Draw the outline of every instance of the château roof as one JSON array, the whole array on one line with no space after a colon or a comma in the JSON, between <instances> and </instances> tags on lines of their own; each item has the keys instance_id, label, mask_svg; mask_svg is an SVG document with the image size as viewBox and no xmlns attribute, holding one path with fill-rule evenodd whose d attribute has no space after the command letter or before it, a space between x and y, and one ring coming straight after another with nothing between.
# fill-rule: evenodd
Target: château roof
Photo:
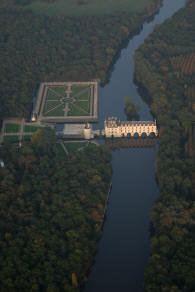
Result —
<instances>
[{"instance_id":1,"label":"ch\u00e2teau roof","mask_svg":"<svg viewBox=\"0 0 195 292\"><path fill-rule=\"evenodd\" d=\"M155 121L122 121L121 120L120 125L124 125L122 126L127 125L127 126L130 125L155 125Z\"/></svg>"},{"instance_id":2,"label":"ch\u00e2teau roof","mask_svg":"<svg viewBox=\"0 0 195 292\"><path fill-rule=\"evenodd\" d=\"M114 117L110 117L105 121L107 126L107 127L111 127L112 128L121 126L125 127L123 126L139 126L139 125L143 126L146 125L144 126L151 125L156 125L156 121L120 121L118 118Z\"/></svg>"}]
</instances>

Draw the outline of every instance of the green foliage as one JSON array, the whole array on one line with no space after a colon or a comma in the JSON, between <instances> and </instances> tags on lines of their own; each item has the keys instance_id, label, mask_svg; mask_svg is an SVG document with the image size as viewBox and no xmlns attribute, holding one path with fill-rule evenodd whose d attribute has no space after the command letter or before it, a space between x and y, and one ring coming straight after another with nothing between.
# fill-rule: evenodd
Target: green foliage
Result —
<instances>
[{"instance_id":1,"label":"green foliage","mask_svg":"<svg viewBox=\"0 0 195 292\"><path fill-rule=\"evenodd\" d=\"M65 147L67 148L68 152L71 151L77 151L77 150L82 148L82 149L87 146L87 142L67 142L69 143L64 143Z\"/></svg>"},{"instance_id":2,"label":"green foliage","mask_svg":"<svg viewBox=\"0 0 195 292\"><path fill-rule=\"evenodd\" d=\"M24 132L30 132L28 133L33 132L34 132L38 130L38 129L42 129L42 127L37 126L25 125L24 128Z\"/></svg>"},{"instance_id":3,"label":"green foliage","mask_svg":"<svg viewBox=\"0 0 195 292\"><path fill-rule=\"evenodd\" d=\"M50 115L50 114L54 116L56 116L57 114L56 115L56 110L58 110L58 115L60 115L60 116L62 115L63 117L63 112L64 104L57 100L47 100L44 106L43 113L44 116ZM53 112L54 110L54 114Z\"/></svg>"},{"instance_id":4,"label":"green foliage","mask_svg":"<svg viewBox=\"0 0 195 292\"><path fill-rule=\"evenodd\" d=\"M40 14L41 13L51 15L61 14L72 15L88 15L107 14L121 12L138 12L143 11L145 7L149 7L153 5L155 1L153 0L139 0L135 1L121 0L120 1L116 0L109 1L101 0L57 0L51 1L47 0L43 1L43 0L39 1L35 0L36 1L30 1L33 3L28 7L32 8L33 12Z\"/></svg>"},{"instance_id":5,"label":"green foliage","mask_svg":"<svg viewBox=\"0 0 195 292\"><path fill-rule=\"evenodd\" d=\"M132 99L128 96L126 97L125 98L125 112L128 120L139 120L139 113L138 115L139 105L137 104L133 104Z\"/></svg>"},{"instance_id":6,"label":"green foliage","mask_svg":"<svg viewBox=\"0 0 195 292\"><path fill-rule=\"evenodd\" d=\"M78 102L77 104L71 104L69 105L69 109L68 116L88 116L89 114L89 112L86 112L85 108L88 109L88 107L87 108L85 103L83 104L80 103L82 102ZM88 105L88 103L86 104ZM78 106L76 105L78 104Z\"/></svg>"},{"instance_id":7,"label":"green foliage","mask_svg":"<svg viewBox=\"0 0 195 292\"><path fill-rule=\"evenodd\" d=\"M1 85L0 90L0 103L1 101L0 113L0 117L17 116L29 117L32 105L32 101L36 87L42 81L63 81L67 80L80 81L85 81L97 78L104 82L106 81L106 74L111 65L116 54L122 43L128 38L129 34L139 27L145 18L155 10L159 3L159 0L155 0L156 5L149 10L135 14L124 13L120 13L109 15L79 17L67 16L60 16L52 17L34 14L28 10L16 8L8 1L4 2L6 7L0 10L0 61L1 65L0 72Z\"/></svg>"},{"instance_id":8,"label":"green foliage","mask_svg":"<svg viewBox=\"0 0 195 292\"><path fill-rule=\"evenodd\" d=\"M87 101L86 101L82 100L84 101L79 101L78 100L77 105L87 113L85 114L88 114L90 110L89 106L89 102Z\"/></svg>"},{"instance_id":9,"label":"green foliage","mask_svg":"<svg viewBox=\"0 0 195 292\"><path fill-rule=\"evenodd\" d=\"M32 136L33 135L24 135L23 138L23 140L28 141L29 141Z\"/></svg>"},{"instance_id":10,"label":"green foliage","mask_svg":"<svg viewBox=\"0 0 195 292\"><path fill-rule=\"evenodd\" d=\"M10 123L6 123L5 128L5 132L8 133L18 133L20 130L20 125L18 124Z\"/></svg>"},{"instance_id":11,"label":"green foliage","mask_svg":"<svg viewBox=\"0 0 195 292\"><path fill-rule=\"evenodd\" d=\"M17 142L19 140L19 136L17 135L10 135L8 136L4 136L4 138L3 142L6 143L6 142L13 143Z\"/></svg>"},{"instance_id":12,"label":"green foliage","mask_svg":"<svg viewBox=\"0 0 195 292\"><path fill-rule=\"evenodd\" d=\"M101 234L101 226L103 219L104 209L111 176L111 154L107 149L90 145L86 151L70 153L68 157L61 153L55 142L55 138L48 129L42 131L38 130L32 137L32 142L24 142L19 150L8 144L0 149L0 156L4 158L6 167L0 169L0 218L0 246L1 250L0 257L0 273L1 291L71 291L78 292L86 280L86 274L93 261L93 256L97 248L97 242ZM47 151L42 150L47 146Z\"/></svg>"},{"instance_id":13,"label":"green foliage","mask_svg":"<svg viewBox=\"0 0 195 292\"><path fill-rule=\"evenodd\" d=\"M60 116L64 117L65 112L63 111L66 107L69 109L68 114L70 116L78 116L89 115L90 107L89 109L90 104L90 90L89 86L72 86L71 88L71 92L70 97L67 97L66 88L65 86L50 86L48 92L47 90L46 98L43 111L43 115L46 116ZM92 95L91 99L93 99Z\"/></svg>"},{"instance_id":14,"label":"green foliage","mask_svg":"<svg viewBox=\"0 0 195 292\"><path fill-rule=\"evenodd\" d=\"M85 89L90 88L87 86L72 86L71 89L72 93L71 91L71 96L75 96Z\"/></svg>"},{"instance_id":15,"label":"green foliage","mask_svg":"<svg viewBox=\"0 0 195 292\"><path fill-rule=\"evenodd\" d=\"M41 128L43 129L39 129L32 135L31 140L32 145L34 145L35 149L39 150L40 151L47 151L52 150L54 144L56 143L57 139L57 138L54 132L49 128Z\"/></svg>"},{"instance_id":16,"label":"green foliage","mask_svg":"<svg viewBox=\"0 0 195 292\"><path fill-rule=\"evenodd\" d=\"M157 162L156 174L160 190L160 195L156 201L151 213L151 254L150 261L145 274L145 292L165 291L184 292L193 292L195 287L195 244L194 222L195 208L194 202L195 196L195 129L194 124L195 118L193 93L193 89L195 78L195 68L193 51L195 51L194 37L195 23L194 12L195 14L195 1L189 1L187 6L174 15L172 19L168 19L164 24L158 26L136 53L136 78L141 85L146 90L153 114L156 116L160 129L159 150Z\"/></svg>"}]
</instances>

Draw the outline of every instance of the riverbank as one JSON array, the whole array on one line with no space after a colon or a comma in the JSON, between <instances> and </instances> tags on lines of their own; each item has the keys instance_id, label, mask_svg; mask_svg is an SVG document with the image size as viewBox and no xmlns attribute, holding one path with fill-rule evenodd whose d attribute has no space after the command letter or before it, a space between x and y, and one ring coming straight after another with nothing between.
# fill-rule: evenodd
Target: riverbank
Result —
<instances>
[{"instance_id":1,"label":"riverbank","mask_svg":"<svg viewBox=\"0 0 195 292\"><path fill-rule=\"evenodd\" d=\"M95 15L82 17L64 16L48 17L50 16L37 15L28 10L16 10L8 4L0 12L0 25L3 38L1 53L1 65L2 85L0 89L0 101L2 105L0 112L0 117L30 117L33 95L38 83L46 81L63 81L67 80L82 81L91 80L95 78L105 82L109 68L115 59L117 53L120 49L123 42L128 39L131 33L138 29L147 17L156 12L160 6L161 0L155 0L155 5L153 5L143 12L130 14L128 13L119 13L99 16ZM80 48L79 51L74 48ZM8 33L4 36L5 31Z\"/></svg>"},{"instance_id":2,"label":"riverbank","mask_svg":"<svg viewBox=\"0 0 195 292\"><path fill-rule=\"evenodd\" d=\"M101 82L101 86L103 87L108 83L114 69L114 66L119 58L120 58L121 52L123 49L127 48L129 42L134 36L139 34L143 27L143 23L146 22L150 22L159 11L160 7L162 6L163 0L157 0L154 6L148 10L141 14L137 14L137 19L134 24L132 23L134 26L135 27L130 27L126 38L123 39L116 50L115 54L114 54L108 67L106 72L106 76L104 78Z\"/></svg>"},{"instance_id":3,"label":"riverbank","mask_svg":"<svg viewBox=\"0 0 195 292\"><path fill-rule=\"evenodd\" d=\"M111 176L111 155L110 151L102 147L90 144L82 151L70 151L68 157L56 142L55 134L49 129L43 129L41 133L35 133L30 142L23 142L19 149L8 143L0 148L0 157L3 157L4 165L0 167L0 176L1 182L0 186L1 246L0 258L1 286L2 291L32 291L71 291L78 292L86 280L87 272L93 262L93 256L97 249L97 243L101 235L104 215L104 206L107 199ZM10 265L4 265L7 261Z\"/></svg>"},{"instance_id":4,"label":"riverbank","mask_svg":"<svg viewBox=\"0 0 195 292\"><path fill-rule=\"evenodd\" d=\"M138 81L150 97L150 103L151 109L161 127L161 134L159 140L159 150L157 160L156 174L160 191L160 195L156 203L151 212L151 254L148 266L145 275L145 291L151 292L162 291L193 291L195 286L193 270L195 272L195 252L194 221L193 216L194 210L193 206L195 185L194 181L195 173L194 164L195 166L195 133L194 122L195 118L194 81L194 74L195 70L194 55L195 48L194 43L194 37L195 23L194 19L195 7L195 1L188 1L186 7L177 12L173 17L158 27L138 50L135 57L136 61L135 72ZM185 38L180 37L185 34ZM178 24L180 28L178 32Z\"/></svg>"},{"instance_id":5,"label":"riverbank","mask_svg":"<svg viewBox=\"0 0 195 292\"><path fill-rule=\"evenodd\" d=\"M61 158L54 164L54 155L48 156L49 142L45 151L41 153L40 159L35 160L33 153L27 146L17 163L17 152L14 157L8 155L9 159L14 158L13 162L10 166L10 175L5 174L4 187L11 192L18 188L13 188L13 173L15 164L22 173L23 167L29 167L29 172L24 172L24 187L18 189L17 202L20 211L26 204L31 208L25 217L23 212L18 219L19 224L22 219L27 224L32 222L31 211L39 212L46 223L45 231L40 236L40 232L29 232L33 237L30 247L34 251L23 255L22 260L27 261L27 265L23 266L20 259L16 267L22 268L22 278L30 262L28 258L36 254L40 260L45 246L51 248L51 252L44 254L43 266L37 266L36 275L48 272L49 277L40 277L41 284L45 285L49 283L47 288L56 292L59 286L61 290L79 290L78 285L86 280L86 272L78 262L90 265L93 260L93 254L90 250L95 249L91 238L94 234L97 244L100 230L95 222L100 219L94 211L97 207L101 214L104 209L98 203L104 194L98 191L103 171L109 177L109 172L105 168L102 159L108 163L108 155L100 156L100 172L97 173L97 163L96 152L89 153L81 159L74 152L69 163L65 163ZM149 242L148 237L149 221L148 214L158 191L154 176L157 147L152 148L126 149L113 152L113 182L103 234L89 280L85 289L92 292L125 291L143 291L142 285L144 269L148 260L149 250ZM9 105L4 102L5 108L9 106L13 110L20 109L19 114L27 108L27 94L26 87L31 92L35 82L33 75L37 78L51 78L56 80L54 70L57 66L57 74L58 78L78 77L68 73L74 68L78 75L82 72L86 73L81 78L86 78L96 72L90 71L89 59L83 57L95 54L90 60L99 62L94 68L103 70L102 76L106 73L107 64L103 61L109 54L109 60L115 51L104 50L110 48L110 40L116 39L116 43L112 44L115 49L121 42L121 32L118 34L118 17L110 18L99 25L100 19L96 18L83 38L90 34L89 44L93 46L93 50L89 52L85 43L81 41L79 33L80 26L86 30L86 22L79 23L75 21L73 29L77 40L73 47L81 48L78 60L71 53L72 47L62 51L61 35L47 18L33 18L28 14L24 17L19 14L19 27L15 17L11 18L17 29L21 27L21 20L26 29L26 36L20 28L19 45L12 35L5 36L4 50L6 47L6 42L9 38L9 51L12 46L16 55L13 66L10 58L8 63L10 67L8 72L16 72L13 79L9 76L15 86L21 81L20 90L13 95L13 104L10 99L12 95L7 93ZM159 20L157 14L153 23L144 23L142 31L131 40L126 50L122 50L120 57L115 65L109 84L100 90L100 121L97 127L103 124L105 117L113 115L125 120L123 99L127 94L133 96L141 106L141 119L152 120L148 107L137 94L135 86L132 81L133 71L133 57L135 50L153 28ZM18 50L20 47L31 48L30 55L24 54L21 67L30 69L24 72L25 78L21 80L20 71L15 70L20 61ZM57 26L65 33L72 20L58 19ZM64 240L56 240L55 234L59 229L68 240L65 247ZM170 11L170 1L165 1L167 5L165 10L161 10L160 15L166 17ZM30 181L30 188L35 186L35 194L32 198L37 198L35 204L31 207L32 193L28 185ZM90 241L83 240L80 234L84 228ZM20 236L17 242L23 248L26 237ZM37 45L37 41L46 43L48 50L44 51L43 43L35 49L33 44ZM63 168L68 168L66 173L60 171L56 172L57 163ZM94 27L105 29L100 31L94 40ZM4 237L7 244L12 243L9 232ZM65 67L65 61L70 58L73 65ZM59 257L59 251L63 253L60 257L60 262L56 261L55 251ZM38 285L27 277L26 284ZM60 183L59 192L56 188L56 181ZM8 14L2 16L6 24ZM4 80L6 86L5 91L9 89L9 84ZM25 58L34 63L35 67L28 63ZM45 233L51 239L44 241ZM80 193L81 188L79 184L86 184ZM34 43L28 38L31 33ZM75 233L72 223L77 225ZM12 275L9 271L9 285ZM86 160L90 167L86 170ZM4 202L6 197L2 197L2 207ZM86 216L86 221L82 220L82 215ZM11 31L12 26L8 27L6 31ZM127 39L127 34L123 32L123 36ZM30 196L26 202L26 193ZM59 46L54 46L59 39ZM29 21L26 27L26 21L29 16ZM77 274L82 276L78 281ZM25 193L24 200L20 198ZM13 206L10 212L14 214ZM41 290L36 285L34 289ZM45 135L45 142L49 141ZM60 207L67 207L61 211ZM91 205L89 213L89 200ZM21 104L26 105L21 109ZM50 206L45 209L45 204ZM124 24L127 19L123 18ZM6 195L7 201L10 196ZM48 188L49 194L45 192ZM83 204L85 209L81 210ZM73 251L68 255L69 250ZM30 83L25 82L30 79ZM8 213L5 207L6 212L5 217ZM49 218L50 210L52 214ZM39 72L40 68L44 71ZM78 174L79 178L75 180ZM72 273L68 272L70 268Z\"/></svg>"},{"instance_id":6,"label":"riverbank","mask_svg":"<svg viewBox=\"0 0 195 292\"><path fill-rule=\"evenodd\" d=\"M142 287L144 271L147 264L150 250L149 245L149 213L156 197L159 191L155 179L155 165L157 150L157 145L153 148L119 149L113 152L112 169L113 167L113 182L107 212L107 220L105 221L103 234L99 244L98 252L87 283L85 289L86 292L130 291L143 292L143 285ZM130 40L128 46L121 51L120 57L114 66L109 83L104 87L100 88L100 120L96 127L99 128L103 126L105 117L112 116L116 116L122 120L125 120L124 105L124 96L131 96L134 102L140 104L140 114L141 120L154 120L147 105L138 94L137 89L134 83L134 52L144 40L152 31L154 26L170 16L183 5L177 1L172 2L165 1L160 11L151 22L144 23L142 30Z\"/></svg>"}]
</instances>

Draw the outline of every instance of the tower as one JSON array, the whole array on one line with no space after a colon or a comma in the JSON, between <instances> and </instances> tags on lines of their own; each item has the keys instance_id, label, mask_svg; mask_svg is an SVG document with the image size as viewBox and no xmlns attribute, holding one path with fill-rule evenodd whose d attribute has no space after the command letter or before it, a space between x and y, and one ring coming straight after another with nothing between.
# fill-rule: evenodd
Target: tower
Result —
<instances>
[{"instance_id":1,"label":"tower","mask_svg":"<svg viewBox=\"0 0 195 292\"><path fill-rule=\"evenodd\" d=\"M36 113L33 112L32 114L31 121L34 122L38 119L37 118Z\"/></svg>"},{"instance_id":2,"label":"tower","mask_svg":"<svg viewBox=\"0 0 195 292\"><path fill-rule=\"evenodd\" d=\"M85 126L83 133L84 135L84 139L88 139L86 140L91 139L93 138L92 128L91 130L91 126L88 122Z\"/></svg>"}]
</instances>

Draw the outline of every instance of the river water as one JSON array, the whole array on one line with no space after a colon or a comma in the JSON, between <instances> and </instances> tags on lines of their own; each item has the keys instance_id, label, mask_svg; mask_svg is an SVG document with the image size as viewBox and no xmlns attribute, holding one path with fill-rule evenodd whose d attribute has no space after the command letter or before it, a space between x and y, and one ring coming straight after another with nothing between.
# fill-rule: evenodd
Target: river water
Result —
<instances>
[{"instance_id":1,"label":"river water","mask_svg":"<svg viewBox=\"0 0 195 292\"><path fill-rule=\"evenodd\" d=\"M103 234L99 244L98 252L95 258L95 262L89 274L89 278L84 291L87 292L143 292L143 282L144 272L149 256L149 213L154 203L154 199L158 194L158 189L155 179L155 161L157 153L157 146L150 148L133 148L121 149L113 152L112 169L113 167L112 188L107 208L106 219L104 226ZM164 0L163 6L151 22L144 24L142 30L130 40L127 47L121 51L121 54L114 67L109 83L100 89L99 102L99 122L96 126L98 129L103 128L104 118L111 116L116 116L122 120L126 119L124 112L124 96L131 96L134 102L140 104L140 120L153 120L149 108L139 95L133 80L134 70L134 55L135 51L144 40L152 31L155 25L161 23L185 4L185 0Z\"/></svg>"}]
</instances>

